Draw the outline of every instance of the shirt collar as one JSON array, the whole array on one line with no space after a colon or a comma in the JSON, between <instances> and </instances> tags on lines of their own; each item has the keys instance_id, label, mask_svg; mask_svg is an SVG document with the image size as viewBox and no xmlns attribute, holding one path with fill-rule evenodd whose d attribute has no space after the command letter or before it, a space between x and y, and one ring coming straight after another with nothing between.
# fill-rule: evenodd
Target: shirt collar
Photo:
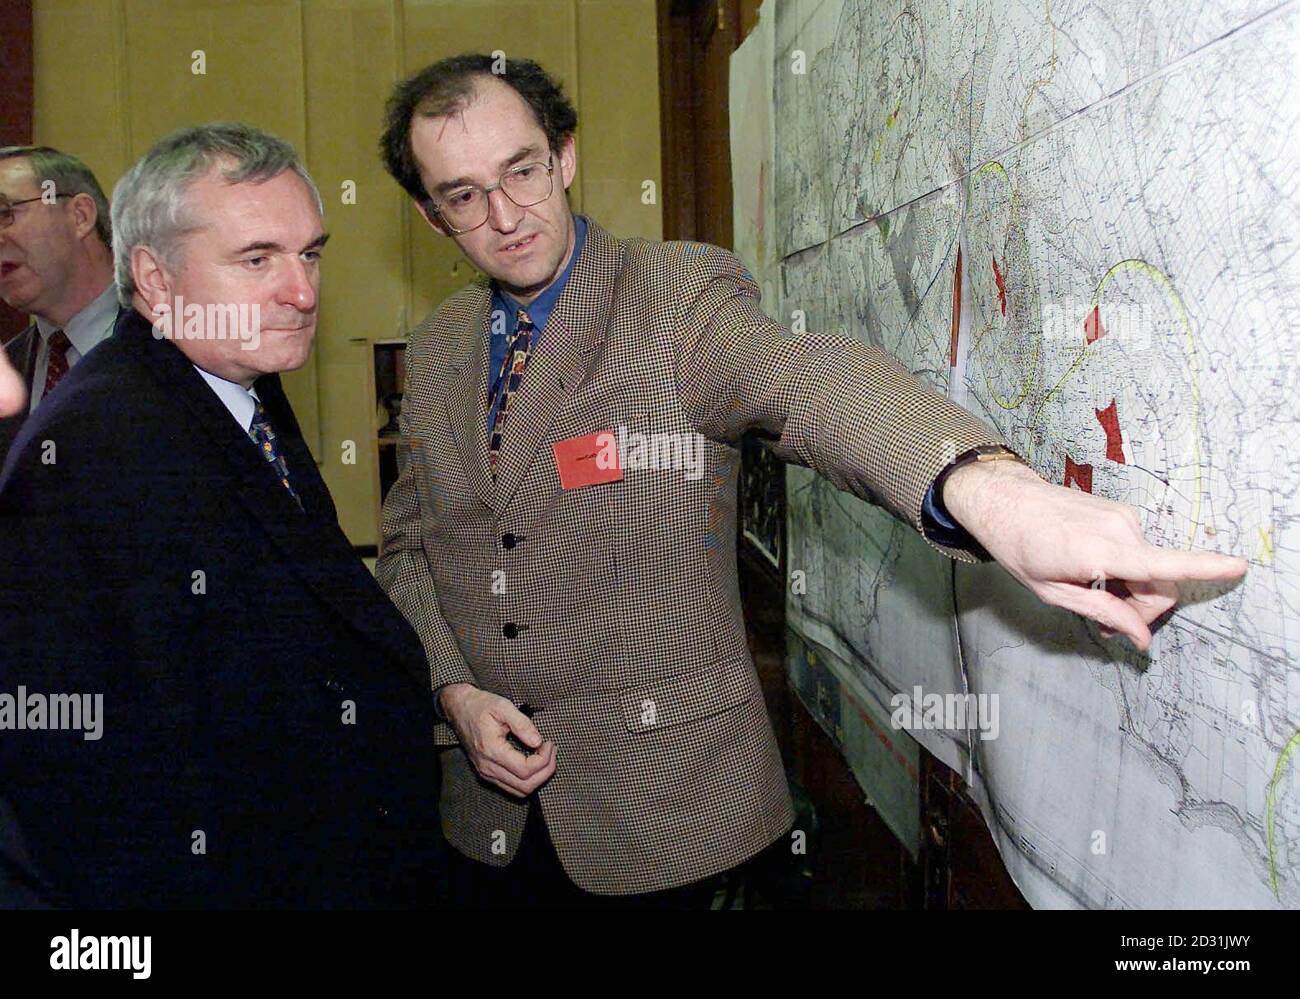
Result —
<instances>
[{"instance_id":1,"label":"shirt collar","mask_svg":"<svg viewBox=\"0 0 1300 999\"><path fill-rule=\"evenodd\" d=\"M195 370L200 374L246 433L250 430L258 399L255 393L239 384L222 378L195 366Z\"/></svg>"},{"instance_id":2,"label":"shirt collar","mask_svg":"<svg viewBox=\"0 0 1300 999\"><path fill-rule=\"evenodd\" d=\"M84 356L111 334L118 310L118 302L115 284L111 281L101 293L71 319L62 329L80 356ZM41 339L48 344L49 338L60 327L38 316L36 322Z\"/></svg>"}]
</instances>

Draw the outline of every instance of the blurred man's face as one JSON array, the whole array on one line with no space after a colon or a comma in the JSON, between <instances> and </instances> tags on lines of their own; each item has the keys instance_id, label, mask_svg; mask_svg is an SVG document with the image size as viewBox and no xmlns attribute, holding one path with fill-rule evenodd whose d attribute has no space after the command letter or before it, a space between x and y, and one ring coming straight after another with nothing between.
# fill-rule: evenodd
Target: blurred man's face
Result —
<instances>
[{"instance_id":1,"label":"blurred man's face","mask_svg":"<svg viewBox=\"0 0 1300 999\"><path fill-rule=\"evenodd\" d=\"M12 368L4 351L0 349L0 417L10 416L20 412L25 402L25 390L17 372Z\"/></svg>"},{"instance_id":2,"label":"blurred man's face","mask_svg":"<svg viewBox=\"0 0 1300 999\"><path fill-rule=\"evenodd\" d=\"M0 297L15 310L44 317L61 316L60 298L81 291L76 281L77 255L79 249L78 212L84 210L70 198L59 198L53 202L37 201L15 206L13 224L0 230ZM0 196L13 203L41 196L43 192L26 157L0 159ZM77 196L90 201L89 196Z\"/></svg>"},{"instance_id":3,"label":"blurred man's face","mask_svg":"<svg viewBox=\"0 0 1300 999\"><path fill-rule=\"evenodd\" d=\"M243 312L261 317L255 337L243 338L204 324L201 337L192 336L192 328L172 334L176 344L197 367L248 387L259 375L296 369L308 360L316 328L321 250L326 240L322 219L308 186L289 169L266 182L227 183L215 168L190 186L186 196L188 215L198 228L183 237L175 261L162 261L138 248L133 252L133 272L146 317L156 322L158 313L149 311L160 305L174 311L176 328L182 326L182 308L203 307L249 307Z\"/></svg>"},{"instance_id":4,"label":"blurred man's face","mask_svg":"<svg viewBox=\"0 0 1300 999\"><path fill-rule=\"evenodd\" d=\"M546 136L527 104L509 85L488 77L477 82L475 95L461 113L436 118L416 117L412 123L411 143L423 184L435 203L441 203L441 195L467 181L484 188L497 184L504 169L527 162L546 163L551 154ZM555 155L552 196L537 204L520 208L499 189L489 195L490 215L483 225L462 235L442 229L434 216L433 227L452 236L466 257L479 269L498 281L509 293L524 303L530 302L560 275L572 251L575 238L573 219L565 194L576 173L576 154L571 136Z\"/></svg>"}]
</instances>

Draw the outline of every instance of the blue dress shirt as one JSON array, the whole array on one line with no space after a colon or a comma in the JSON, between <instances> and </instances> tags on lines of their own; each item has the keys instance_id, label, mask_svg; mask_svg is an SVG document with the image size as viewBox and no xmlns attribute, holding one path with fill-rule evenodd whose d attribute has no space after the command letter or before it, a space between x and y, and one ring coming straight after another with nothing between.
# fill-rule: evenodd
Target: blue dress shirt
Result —
<instances>
[{"instance_id":1,"label":"blue dress shirt","mask_svg":"<svg viewBox=\"0 0 1300 999\"><path fill-rule=\"evenodd\" d=\"M517 328L515 317L518 309L525 308L536 329L531 346L535 350L550 313L565 287L583 247L587 226L587 219L581 215L575 215L575 244L573 252L561 275L531 303L524 307L493 282L492 313L490 317L490 347L488 385L490 392L504 361L507 350ZM489 435L496 416L497 400L491 400L487 420ZM498 314L504 315L504 323L497 320Z\"/></svg>"}]
</instances>

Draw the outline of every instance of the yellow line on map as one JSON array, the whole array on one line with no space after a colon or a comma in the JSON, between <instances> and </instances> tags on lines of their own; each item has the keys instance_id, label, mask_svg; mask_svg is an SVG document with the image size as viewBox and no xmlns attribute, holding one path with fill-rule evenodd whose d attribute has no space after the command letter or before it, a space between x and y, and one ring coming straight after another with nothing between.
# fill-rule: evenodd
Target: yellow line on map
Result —
<instances>
[{"instance_id":1,"label":"yellow line on map","mask_svg":"<svg viewBox=\"0 0 1300 999\"><path fill-rule=\"evenodd\" d=\"M1280 901L1277 879L1274 821L1275 803L1277 787L1285 770L1286 765L1292 753L1300 744L1300 731L1297 731L1290 739L1280 754L1268 787L1266 802L1267 839L1271 885L1275 896Z\"/></svg>"}]
</instances>

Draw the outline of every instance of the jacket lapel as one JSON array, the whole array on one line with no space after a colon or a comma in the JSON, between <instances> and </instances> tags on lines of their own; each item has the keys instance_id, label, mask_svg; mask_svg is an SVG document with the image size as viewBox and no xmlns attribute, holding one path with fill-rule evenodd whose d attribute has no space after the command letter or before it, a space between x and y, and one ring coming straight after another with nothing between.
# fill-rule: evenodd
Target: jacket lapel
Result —
<instances>
[{"instance_id":1,"label":"jacket lapel","mask_svg":"<svg viewBox=\"0 0 1300 999\"><path fill-rule=\"evenodd\" d=\"M29 392L32 388L40 339L36 324L32 323L29 327L12 340L7 347L11 361L19 373Z\"/></svg>"},{"instance_id":2,"label":"jacket lapel","mask_svg":"<svg viewBox=\"0 0 1300 999\"><path fill-rule=\"evenodd\" d=\"M617 241L588 217L585 242L566 285L551 312L507 417L499 461L494 507L499 512L504 511L538 454L551 451L545 444L547 434L564 401L586 373L591 352L600 343L608 326L615 282L622 267L622 248Z\"/></svg>"},{"instance_id":3,"label":"jacket lapel","mask_svg":"<svg viewBox=\"0 0 1300 999\"><path fill-rule=\"evenodd\" d=\"M147 321L132 309L120 318L115 335L128 337L144 366L187 411L234 478L236 500L242 504L305 583L352 626L402 661L409 659L410 647L399 643L400 631L381 605L385 599L338 529L333 505L275 374L259 378L255 385L285 450L292 482L304 504L301 512L219 398L211 391L182 352L165 339L155 339Z\"/></svg>"},{"instance_id":4,"label":"jacket lapel","mask_svg":"<svg viewBox=\"0 0 1300 999\"><path fill-rule=\"evenodd\" d=\"M462 319L451 319L464 337L459 350L452 349L449 364L450 390L445 397L447 415L468 481L484 504L491 507L493 502L493 492L487 458L488 442L486 433L488 344L491 287L484 279L469 286L475 295L468 304Z\"/></svg>"}]
</instances>

